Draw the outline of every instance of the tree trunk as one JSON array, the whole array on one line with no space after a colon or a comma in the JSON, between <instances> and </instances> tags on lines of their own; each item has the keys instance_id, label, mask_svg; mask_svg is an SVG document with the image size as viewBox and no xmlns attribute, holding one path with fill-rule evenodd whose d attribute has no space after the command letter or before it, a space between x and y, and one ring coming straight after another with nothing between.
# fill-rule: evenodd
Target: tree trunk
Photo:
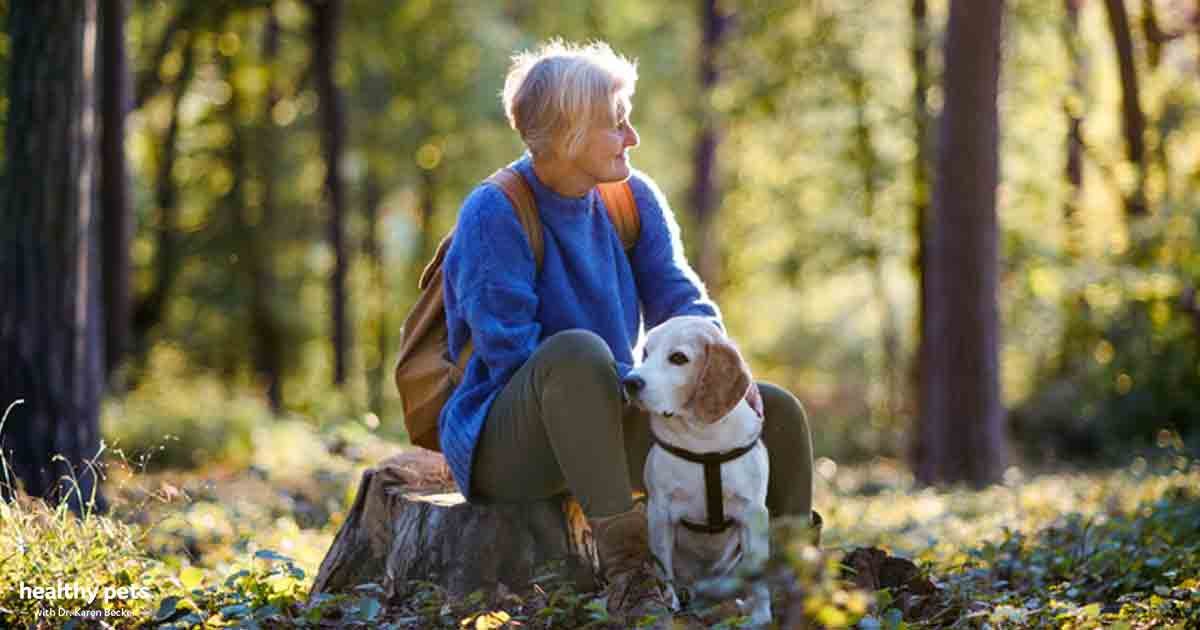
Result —
<instances>
[{"instance_id":1,"label":"tree trunk","mask_svg":"<svg viewBox=\"0 0 1200 630\"><path fill-rule=\"evenodd\" d=\"M866 244L866 258L872 277L874 291L880 311L880 336L881 350L879 364L879 376L884 385L882 404L874 405L872 410L883 423L894 423L899 414L900 402L899 341L894 312L888 293L884 273L886 263L882 245L872 235L872 241ZM869 226L875 219L878 187L876 179L879 168L879 157L867 113L870 98L866 76L860 67L851 60L843 75L850 93L855 115L854 138L851 161L858 167L861 178L864 220Z\"/></svg>"},{"instance_id":2,"label":"tree trunk","mask_svg":"<svg viewBox=\"0 0 1200 630\"><path fill-rule=\"evenodd\" d=\"M1144 134L1146 125L1145 116L1140 103L1140 91L1130 27L1123 0L1104 0L1110 29L1116 50L1121 82L1122 124L1125 140L1127 158L1136 171L1135 190L1126 194L1125 205L1127 218L1135 218L1148 214L1145 193L1146 167Z\"/></svg>"},{"instance_id":3,"label":"tree trunk","mask_svg":"<svg viewBox=\"0 0 1200 630\"><path fill-rule=\"evenodd\" d=\"M255 369L264 386L271 409L277 416L283 412L282 385L283 360L282 353L282 332L271 301L276 285L273 270L273 251L277 236L275 231L278 135L272 117L273 109L280 100L275 80L276 66L278 59L280 27L273 9L268 6L263 43L263 61L268 69L268 83L258 128L257 159L262 193L255 231L257 235L256 245L247 249L251 287L251 329L254 346Z\"/></svg>"},{"instance_id":4,"label":"tree trunk","mask_svg":"<svg viewBox=\"0 0 1200 630\"><path fill-rule=\"evenodd\" d=\"M721 263L720 240L717 236L715 226L720 194L718 183L717 150L720 141L715 112L708 103L719 81L717 58L723 37L732 18L719 9L716 0L701 0L701 20L703 28L700 56L700 84L701 122L693 160L693 187L691 193L692 211L696 219L697 241L696 271L712 295L719 293L721 281Z\"/></svg>"},{"instance_id":5,"label":"tree trunk","mask_svg":"<svg viewBox=\"0 0 1200 630\"><path fill-rule=\"evenodd\" d=\"M95 0L46 0L12 3L7 20L11 45L8 120L5 145L8 155L0 197L0 387L0 408L20 399L0 432L0 452L16 479L5 472L0 494L10 499L18 484L30 495L56 499L65 498L76 513L105 506L92 460L100 454L99 415L104 378L103 338L104 332L100 277L100 213L96 197L96 74L97 6Z\"/></svg>"},{"instance_id":6,"label":"tree trunk","mask_svg":"<svg viewBox=\"0 0 1200 630\"><path fill-rule=\"evenodd\" d=\"M131 263L129 255L133 233L133 217L129 203L129 184L124 146L125 136L125 121L129 103L129 72L125 49L124 26L126 6L125 0L102 0L100 11L100 118L100 200L103 230L103 251L102 274L104 284L106 380L111 381L113 373L127 352L131 327L130 281Z\"/></svg>"},{"instance_id":7,"label":"tree trunk","mask_svg":"<svg viewBox=\"0 0 1200 630\"><path fill-rule=\"evenodd\" d=\"M190 3L183 3L178 12L173 15L164 28L163 33L144 71L138 74L134 91L133 108L139 109L162 88L160 69L163 61L175 45L174 39L182 33L185 38L190 40L191 35L186 33L188 29L196 20L198 11L205 9L213 9L210 3Z\"/></svg>"},{"instance_id":8,"label":"tree trunk","mask_svg":"<svg viewBox=\"0 0 1200 630\"><path fill-rule=\"evenodd\" d=\"M1078 262L1083 253L1084 226L1081 215L1084 147L1082 133L1086 70L1079 27L1080 9L1084 0L1064 0L1065 17L1063 34L1064 44L1068 52L1070 88L1063 105L1067 123L1065 181L1067 188L1067 197L1063 207L1063 218L1065 237L1062 245L1065 258L1072 264ZM1090 339L1087 301L1081 291L1069 291L1062 301L1064 327L1056 370L1062 375L1068 374L1079 360L1088 356L1086 349Z\"/></svg>"},{"instance_id":9,"label":"tree trunk","mask_svg":"<svg viewBox=\"0 0 1200 630\"><path fill-rule=\"evenodd\" d=\"M1162 30L1159 24L1154 0L1142 0L1141 7L1141 26L1146 46L1147 60L1152 71L1157 69L1161 61L1163 45L1169 38Z\"/></svg>"},{"instance_id":10,"label":"tree trunk","mask_svg":"<svg viewBox=\"0 0 1200 630\"><path fill-rule=\"evenodd\" d=\"M924 330L928 352L919 428L918 456L914 466L917 479L924 483L968 481L978 486L998 480L1006 462L1006 436L999 378L999 324L997 298L999 276L996 192L998 181L998 115L997 96L1000 61L1003 0L952 0L945 47L945 100L940 126L937 175L926 274L931 296Z\"/></svg>"},{"instance_id":11,"label":"tree trunk","mask_svg":"<svg viewBox=\"0 0 1200 630\"><path fill-rule=\"evenodd\" d=\"M1082 226L1079 215L1083 180L1083 103L1085 92L1085 69L1079 27L1079 11L1083 0L1064 0L1066 15L1064 38L1069 60L1070 90L1064 101L1064 111L1067 118L1068 130L1066 141L1067 160L1064 174L1068 190L1068 197L1063 209L1066 238L1064 242L1064 250L1069 260L1076 261L1082 254Z\"/></svg>"},{"instance_id":12,"label":"tree trunk","mask_svg":"<svg viewBox=\"0 0 1200 630\"><path fill-rule=\"evenodd\" d=\"M412 261L413 277L419 277L424 267L434 254L436 246L439 242L438 236L433 232L434 228L433 218L436 212L436 195L437 179L433 170L421 168L420 173L418 209L420 223L417 241L413 251L415 257Z\"/></svg>"},{"instance_id":13,"label":"tree trunk","mask_svg":"<svg viewBox=\"0 0 1200 630\"><path fill-rule=\"evenodd\" d=\"M154 196L157 213L155 224L156 240L154 284L151 290L136 303L133 319L135 346L138 356L148 352L150 330L162 321L166 306L183 261L176 224L178 215L178 192L172 175L178 154L178 139L180 123L180 106L189 84L194 67L195 49L193 40L189 37L184 40L182 67L175 81L170 118L160 145L155 174Z\"/></svg>"},{"instance_id":14,"label":"tree trunk","mask_svg":"<svg viewBox=\"0 0 1200 630\"><path fill-rule=\"evenodd\" d=\"M351 346L348 314L348 299L346 285L349 262L345 239L345 203L341 175L341 162L345 138L345 122L340 91L336 83L334 70L338 55L338 36L343 5L341 0L311 0L313 49L312 62L317 79L322 145L326 168L324 199L329 214L327 238L333 251L334 264L330 284L332 315L332 341L334 353L334 383L340 387L347 381L349 351Z\"/></svg>"},{"instance_id":15,"label":"tree trunk","mask_svg":"<svg viewBox=\"0 0 1200 630\"><path fill-rule=\"evenodd\" d=\"M931 128L928 101L928 92L931 84L928 57L930 37L926 0L911 0L911 59L914 77L912 100L913 131L916 150L912 165L912 182L913 192L912 205L915 249L913 263L917 287L917 302L914 316L917 347L913 357L909 375L910 393L916 402L916 413L920 414L923 407L920 397L924 380L925 346L927 340L924 323L930 297L928 284L925 279L925 271L928 267L927 258L928 224L930 209L930 164ZM915 453L916 439L906 446L911 454Z\"/></svg>"},{"instance_id":16,"label":"tree trunk","mask_svg":"<svg viewBox=\"0 0 1200 630\"><path fill-rule=\"evenodd\" d=\"M363 252L368 262L371 273L373 286L380 295L388 295L386 276L381 246L378 238L379 226L379 207L382 201L382 193L378 175L373 164L369 160L365 168L364 197L364 205L366 225L366 235L363 245ZM374 302L373 335L376 346L373 364L369 366L368 387L369 408L376 413L382 414L384 404L383 391L385 376L385 366L390 355L387 330L388 312L385 299Z\"/></svg>"},{"instance_id":17,"label":"tree trunk","mask_svg":"<svg viewBox=\"0 0 1200 630\"><path fill-rule=\"evenodd\" d=\"M478 589L496 589L501 583L511 591L523 590L546 567L556 565L583 590L591 590L597 565L594 543L579 504L572 499L551 499L527 503L483 505L467 504L454 490L442 455L416 448L364 472L354 503L319 568L310 594L343 592L365 583L379 584L391 599L404 596L409 580L431 581L447 589L452 597L460 598Z\"/></svg>"},{"instance_id":18,"label":"tree trunk","mask_svg":"<svg viewBox=\"0 0 1200 630\"><path fill-rule=\"evenodd\" d=\"M245 337L235 335L253 329L253 322L256 296L253 290L254 269L261 249L270 245L259 241L269 240L254 232L250 210L246 201L245 188L250 163L244 125L240 118L243 110L241 90L232 82L234 62L230 57L220 56L219 66L224 77L231 82L230 97L220 111L230 132L229 140L224 145L223 158L231 176L228 192L218 198L221 209L228 215L232 239L228 289L236 296L232 302L239 306L246 305L239 322L243 328L229 335L230 340L244 341ZM227 343L216 349L227 390L233 390L244 356L241 343ZM250 346L257 344L250 333ZM252 361L255 353L251 350Z\"/></svg>"}]
</instances>

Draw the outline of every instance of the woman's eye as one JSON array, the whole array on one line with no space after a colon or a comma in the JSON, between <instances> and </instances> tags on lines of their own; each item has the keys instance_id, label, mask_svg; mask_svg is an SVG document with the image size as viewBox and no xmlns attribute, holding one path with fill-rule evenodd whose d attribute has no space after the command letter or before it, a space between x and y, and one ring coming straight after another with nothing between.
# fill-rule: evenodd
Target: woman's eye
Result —
<instances>
[{"instance_id":1,"label":"woman's eye","mask_svg":"<svg viewBox=\"0 0 1200 630\"><path fill-rule=\"evenodd\" d=\"M677 365L682 365L688 363L688 357L681 352L674 352L669 355L668 359L672 364Z\"/></svg>"}]
</instances>

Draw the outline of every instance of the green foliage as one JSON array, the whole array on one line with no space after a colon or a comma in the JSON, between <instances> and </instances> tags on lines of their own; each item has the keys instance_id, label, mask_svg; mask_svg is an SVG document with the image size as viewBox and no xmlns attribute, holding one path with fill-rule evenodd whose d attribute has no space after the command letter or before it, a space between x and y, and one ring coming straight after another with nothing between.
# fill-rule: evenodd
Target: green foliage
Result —
<instances>
[{"instance_id":1,"label":"green foliage","mask_svg":"<svg viewBox=\"0 0 1200 630\"><path fill-rule=\"evenodd\" d=\"M974 609L968 617L989 619L993 622L1015 622L1024 627L1056 627L1079 628L1106 627L1144 627L1148 622L1188 628L1200 621L1200 528L1200 495L1193 486L1174 486L1154 501L1140 504L1132 512L1094 515L1067 514L1051 526L1033 533L1006 531L1002 540L973 549L961 569L948 574L944 580L951 597Z\"/></svg>"},{"instance_id":2,"label":"green foliage","mask_svg":"<svg viewBox=\"0 0 1200 630\"><path fill-rule=\"evenodd\" d=\"M232 389L263 390L255 356L268 336L256 328L254 311L275 323L285 409L311 417L356 417L370 410L394 427L400 411L388 376L403 315L415 297L415 276L473 184L523 150L497 99L510 54L551 37L608 40L640 64L633 120L644 133L633 162L655 178L672 201L691 255L698 237L689 201L696 136L702 124L716 123L721 278L711 283L732 332L760 375L796 392L823 428L814 436L820 453L838 460L903 455L915 405L908 382L917 342L916 203L929 197L915 177L919 118L936 133L946 2L928 3L929 112L913 112L912 17L904 3L754 2L738 5L717 56L718 86L706 99L699 96L700 11L688 4L647 7L631 0L567 5L347 1L336 73L345 101L349 134L345 165L352 325L350 382L332 389L327 295L332 253L327 243L316 92L311 77L310 12L300 0L273 3L134 3L129 17L130 65L154 89L130 120L131 165L138 223L133 249L134 293L143 298L160 280L161 228L173 232L183 256L162 320L139 341L150 355L165 346L184 358L183 378L214 376ZM1000 222L1003 388L1009 405L1020 407L1026 445L1061 434L1094 453L1153 438L1162 426L1191 439L1183 424L1196 418L1196 355L1179 302L1198 276L1196 151L1200 92L1189 69L1175 62L1140 68L1152 159L1147 193L1153 216L1135 223L1122 216L1120 199L1133 181L1119 125L1119 79L1101 2L1082 5L1078 32L1069 35L1062 4L1014 0L1006 20L1002 97ZM156 187L169 122L178 115L180 156L168 179L178 191L176 225L164 225ZM1084 117L1084 190L1074 191L1063 175L1068 111ZM194 45L195 69L176 113L171 98L188 42ZM278 51L268 60L264 38L268 4L281 27ZM204 435L202 424L241 421L242 409L197 417L187 433ZM184 464L205 450L199 439L157 459ZM1102 340L1114 347L1114 362L1085 367ZM1164 59L1187 57L1188 37L1163 44ZM1146 275L1164 275L1170 285L1148 296L1141 286ZM265 271L271 286L256 297L251 267ZM155 379L154 368L139 360L130 372L140 380ZM1165 32L1185 29L1178 15L1163 16ZM1074 82L1071 47L1087 71ZM1121 373L1133 380L1129 392L1115 394ZM1094 312L1077 313L1080 291ZM146 429L129 446L154 442ZM1072 342L1081 321L1087 343ZM233 138L247 149L239 161Z\"/></svg>"},{"instance_id":3,"label":"green foliage","mask_svg":"<svg viewBox=\"0 0 1200 630\"><path fill-rule=\"evenodd\" d=\"M45 610L91 610L115 619L144 617L153 601L159 596L170 575L165 564L145 553L140 546L140 528L88 512L77 519L65 501L56 506L48 506L37 500L21 499L11 503L0 502L0 622L13 628L34 622ZM46 589L40 594L31 589Z\"/></svg>"},{"instance_id":4,"label":"green foliage","mask_svg":"<svg viewBox=\"0 0 1200 630\"><path fill-rule=\"evenodd\" d=\"M724 605L761 579L772 591L777 619L801 614L825 627L899 629L944 627L1083 628L1191 627L1200 615L1200 461L1170 459L1106 473L1041 475L1027 479L1010 470L1008 484L979 491L920 489L884 461L872 467L820 467L815 504L825 517L824 550L810 546L810 531L790 518L773 522L772 557L765 567L684 591L684 618L711 628L741 628L746 619ZM230 462L207 470L142 472L110 464L106 491L113 504L111 514L74 517L64 505L52 507L30 500L0 505L0 622L23 626L43 604L20 596L19 585L53 586L56 581L91 588L144 586L140 597L99 598L93 608L131 616L109 618L115 627L223 627L498 628L509 622L540 629L574 627L612 630L598 593L577 591L559 567L547 567L529 593L478 593L456 601L432 583L411 583L399 600L387 601L379 585L368 584L351 593L306 599L311 580L340 523L357 482L361 464L345 457L340 438L367 449L361 456L372 461L394 451L395 445L358 443L355 430L321 432L301 422L283 422L256 433L251 467ZM928 602L916 602L899 590L865 592L853 585L841 564L848 549L870 545L916 560L938 589ZM305 519L308 506L324 506L326 517ZM64 608L84 607L81 601L63 599Z\"/></svg>"},{"instance_id":5,"label":"green foliage","mask_svg":"<svg viewBox=\"0 0 1200 630\"><path fill-rule=\"evenodd\" d=\"M1153 448L1180 455L1185 449L1200 450L1200 351L1195 320L1164 299L1138 299L1126 303L1106 322L1075 321L1070 334L1077 354L1061 357L1059 366L1046 368L1049 373L1044 385L1013 414L1016 433L1029 455L1036 458L1065 458L1122 462Z\"/></svg>"},{"instance_id":6,"label":"green foliage","mask_svg":"<svg viewBox=\"0 0 1200 630\"><path fill-rule=\"evenodd\" d=\"M127 459L151 469L171 467L194 468L214 460L244 463L250 455L253 429L272 421L261 399L244 393L231 395L228 386L211 376L187 372L185 357L177 350L162 345L150 355L146 380L124 398L107 400L102 416L102 432L115 449L122 451Z\"/></svg>"}]
</instances>

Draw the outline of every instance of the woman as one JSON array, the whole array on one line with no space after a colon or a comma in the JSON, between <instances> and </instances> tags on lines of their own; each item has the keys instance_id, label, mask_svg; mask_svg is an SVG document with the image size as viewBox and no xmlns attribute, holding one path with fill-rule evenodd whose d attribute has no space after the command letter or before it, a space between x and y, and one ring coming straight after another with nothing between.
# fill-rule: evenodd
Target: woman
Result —
<instances>
[{"instance_id":1,"label":"woman","mask_svg":"<svg viewBox=\"0 0 1200 630\"><path fill-rule=\"evenodd\" d=\"M609 591L609 609L617 618L664 612L661 585L654 576L644 514L634 509L633 492L642 485L642 467L649 448L648 417L624 403L618 383L631 368L639 332L678 314L721 317L684 257L675 220L661 192L648 177L630 168L628 151L640 141L628 117L637 74L634 65L602 43L580 46L553 42L515 57L501 96L509 121L528 147L528 153L511 165L527 181L535 199L544 231L544 257L539 270L517 215L504 193L493 185L481 185L465 200L444 266L450 354L457 357L469 339L475 347L462 379L443 409L439 422L442 448L462 493L471 501L526 501L569 491L578 498L592 528ZM807 422L798 400L780 388L760 382L766 417L764 439L772 460L768 505L773 515L809 515L811 507L811 449ZM637 244L626 254L595 189L597 183L629 180L642 223Z\"/></svg>"}]
</instances>

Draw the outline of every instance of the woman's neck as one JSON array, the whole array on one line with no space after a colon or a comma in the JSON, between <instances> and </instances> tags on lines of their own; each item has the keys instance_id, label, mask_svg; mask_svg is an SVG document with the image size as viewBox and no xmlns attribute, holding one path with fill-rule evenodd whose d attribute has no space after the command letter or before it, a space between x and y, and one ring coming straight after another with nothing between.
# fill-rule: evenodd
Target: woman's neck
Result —
<instances>
[{"instance_id":1,"label":"woman's neck","mask_svg":"<svg viewBox=\"0 0 1200 630\"><path fill-rule=\"evenodd\" d=\"M563 197L578 198L585 196L597 184L596 180L576 167L572 161L556 157L544 156L539 157L534 156L532 160L532 168L541 183Z\"/></svg>"}]
</instances>

